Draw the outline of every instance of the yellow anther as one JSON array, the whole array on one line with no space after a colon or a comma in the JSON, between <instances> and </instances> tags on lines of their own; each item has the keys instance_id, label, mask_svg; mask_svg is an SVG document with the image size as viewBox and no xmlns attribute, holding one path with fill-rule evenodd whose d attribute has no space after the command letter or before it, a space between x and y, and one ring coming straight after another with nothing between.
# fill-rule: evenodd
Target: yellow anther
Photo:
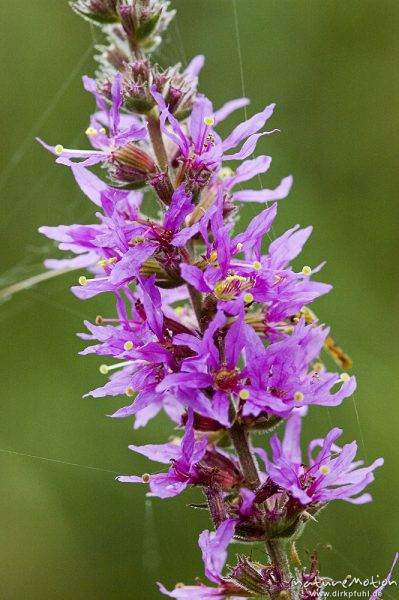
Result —
<instances>
[{"instance_id":1,"label":"yellow anther","mask_svg":"<svg viewBox=\"0 0 399 600\"><path fill-rule=\"evenodd\" d=\"M132 238L129 242L129 244L136 245L134 244L140 243L145 241L145 238L141 236L136 236L138 237Z\"/></svg>"},{"instance_id":2,"label":"yellow anther","mask_svg":"<svg viewBox=\"0 0 399 600\"><path fill-rule=\"evenodd\" d=\"M261 263L259 261L255 261L253 264L253 266L256 270L260 270L261 268Z\"/></svg>"},{"instance_id":3,"label":"yellow anther","mask_svg":"<svg viewBox=\"0 0 399 600\"><path fill-rule=\"evenodd\" d=\"M234 175L234 171L230 168L228 167L224 167L220 170L219 175L219 180L223 181L224 180Z\"/></svg>"},{"instance_id":4,"label":"yellow anther","mask_svg":"<svg viewBox=\"0 0 399 600\"><path fill-rule=\"evenodd\" d=\"M127 351L131 350L133 347L133 342L131 341L126 341L124 345L124 349Z\"/></svg>"},{"instance_id":5,"label":"yellow anther","mask_svg":"<svg viewBox=\"0 0 399 600\"><path fill-rule=\"evenodd\" d=\"M103 127L99 129L99 133L104 134L106 133L106 129Z\"/></svg>"},{"instance_id":6,"label":"yellow anther","mask_svg":"<svg viewBox=\"0 0 399 600\"><path fill-rule=\"evenodd\" d=\"M244 301L245 303L249 303L253 301L253 295L250 293L246 293L244 296Z\"/></svg>"},{"instance_id":7,"label":"yellow anther","mask_svg":"<svg viewBox=\"0 0 399 600\"><path fill-rule=\"evenodd\" d=\"M340 380L344 382L348 382L350 380L350 376L349 374L344 372L340 376Z\"/></svg>"},{"instance_id":8,"label":"yellow anther","mask_svg":"<svg viewBox=\"0 0 399 600\"><path fill-rule=\"evenodd\" d=\"M247 279L246 277L237 275L230 275L232 276L227 276L223 281L227 282L238 281L246 281Z\"/></svg>"},{"instance_id":9,"label":"yellow anther","mask_svg":"<svg viewBox=\"0 0 399 600\"><path fill-rule=\"evenodd\" d=\"M150 474L146 473L145 472L142 476L142 479L144 483L148 483L150 480Z\"/></svg>"},{"instance_id":10,"label":"yellow anther","mask_svg":"<svg viewBox=\"0 0 399 600\"><path fill-rule=\"evenodd\" d=\"M215 262L217 259L217 254L216 250L212 250L209 257L209 261L211 262Z\"/></svg>"},{"instance_id":11,"label":"yellow anther","mask_svg":"<svg viewBox=\"0 0 399 600\"><path fill-rule=\"evenodd\" d=\"M329 466L327 465L322 465L321 467L320 465L319 471L322 475L326 475L330 474L331 470Z\"/></svg>"},{"instance_id":12,"label":"yellow anther","mask_svg":"<svg viewBox=\"0 0 399 600\"><path fill-rule=\"evenodd\" d=\"M97 325L101 325L103 322L103 317L101 315L97 315L95 321Z\"/></svg>"},{"instance_id":13,"label":"yellow anther","mask_svg":"<svg viewBox=\"0 0 399 600\"><path fill-rule=\"evenodd\" d=\"M108 259L108 263L110 264L114 264L118 259L117 257L112 257Z\"/></svg>"},{"instance_id":14,"label":"yellow anther","mask_svg":"<svg viewBox=\"0 0 399 600\"><path fill-rule=\"evenodd\" d=\"M250 394L249 390L245 389L241 389L239 393L239 395L240 399L245 400L247 400L249 398Z\"/></svg>"},{"instance_id":15,"label":"yellow anther","mask_svg":"<svg viewBox=\"0 0 399 600\"><path fill-rule=\"evenodd\" d=\"M104 364L102 364L99 368L100 373L104 375L108 373L108 366Z\"/></svg>"},{"instance_id":16,"label":"yellow anther","mask_svg":"<svg viewBox=\"0 0 399 600\"><path fill-rule=\"evenodd\" d=\"M181 589L185 587L185 584L181 582L178 582L177 584L176 582L175 589Z\"/></svg>"},{"instance_id":17,"label":"yellow anther","mask_svg":"<svg viewBox=\"0 0 399 600\"><path fill-rule=\"evenodd\" d=\"M314 367L314 371L315 371L319 373L323 371L324 369L324 365L320 362L316 363L315 363Z\"/></svg>"},{"instance_id":18,"label":"yellow anther","mask_svg":"<svg viewBox=\"0 0 399 600\"><path fill-rule=\"evenodd\" d=\"M103 268L107 266L107 261L104 259L103 259L98 262L99 266L103 267Z\"/></svg>"},{"instance_id":19,"label":"yellow anther","mask_svg":"<svg viewBox=\"0 0 399 600\"><path fill-rule=\"evenodd\" d=\"M213 126L215 121L214 122L214 118L210 116L206 116L205 118L204 116L204 123L208 126Z\"/></svg>"},{"instance_id":20,"label":"yellow anther","mask_svg":"<svg viewBox=\"0 0 399 600\"><path fill-rule=\"evenodd\" d=\"M98 131L98 130L91 126L87 128L85 132L87 136L88 135L97 136L99 132Z\"/></svg>"},{"instance_id":21,"label":"yellow anther","mask_svg":"<svg viewBox=\"0 0 399 600\"><path fill-rule=\"evenodd\" d=\"M59 144L55 146L55 150L56 154L62 155L61 154L63 153L64 149L64 147L60 144Z\"/></svg>"},{"instance_id":22,"label":"yellow anther","mask_svg":"<svg viewBox=\"0 0 399 600\"><path fill-rule=\"evenodd\" d=\"M276 282L281 281L282 279L282 277L278 275L275 275L274 278Z\"/></svg>"},{"instance_id":23,"label":"yellow anther","mask_svg":"<svg viewBox=\"0 0 399 600\"><path fill-rule=\"evenodd\" d=\"M133 388L129 386L126 390L126 392L125 392L128 397L130 397L134 395L134 390Z\"/></svg>"},{"instance_id":24,"label":"yellow anther","mask_svg":"<svg viewBox=\"0 0 399 600\"><path fill-rule=\"evenodd\" d=\"M87 281L87 278L84 276L80 276L78 280L79 284L82 286L86 285Z\"/></svg>"},{"instance_id":25,"label":"yellow anther","mask_svg":"<svg viewBox=\"0 0 399 600\"><path fill-rule=\"evenodd\" d=\"M304 266L302 269L302 273L307 276L311 275L312 271L311 267L307 266Z\"/></svg>"},{"instance_id":26,"label":"yellow anther","mask_svg":"<svg viewBox=\"0 0 399 600\"><path fill-rule=\"evenodd\" d=\"M237 251L241 251L243 247L243 244L242 243L238 243L236 246Z\"/></svg>"},{"instance_id":27,"label":"yellow anther","mask_svg":"<svg viewBox=\"0 0 399 600\"><path fill-rule=\"evenodd\" d=\"M184 307L180 306L179 306L175 308L175 312L177 316L181 316L182 315L184 311Z\"/></svg>"},{"instance_id":28,"label":"yellow anther","mask_svg":"<svg viewBox=\"0 0 399 600\"><path fill-rule=\"evenodd\" d=\"M298 391L294 393L294 400L297 402L302 402L304 399L304 394L302 392Z\"/></svg>"}]
</instances>

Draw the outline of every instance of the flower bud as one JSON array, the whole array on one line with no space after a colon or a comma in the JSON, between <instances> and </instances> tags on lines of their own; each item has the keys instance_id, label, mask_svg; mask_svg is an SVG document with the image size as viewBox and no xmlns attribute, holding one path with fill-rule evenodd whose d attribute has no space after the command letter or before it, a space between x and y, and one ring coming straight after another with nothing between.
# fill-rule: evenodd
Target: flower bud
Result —
<instances>
[{"instance_id":1,"label":"flower bud","mask_svg":"<svg viewBox=\"0 0 399 600\"><path fill-rule=\"evenodd\" d=\"M243 587L246 591L255 593L255 594L269 597L269 590L261 572L244 556L241 556L237 565L229 572L229 578Z\"/></svg>"},{"instance_id":2,"label":"flower bud","mask_svg":"<svg viewBox=\"0 0 399 600\"><path fill-rule=\"evenodd\" d=\"M194 412L194 421L193 426L196 431L207 432L213 432L218 431L226 428L221 424L216 420L210 417L204 416L198 413ZM182 423L184 427L187 422L188 416L187 412L182 415Z\"/></svg>"},{"instance_id":3,"label":"flower bud","mask_svg":"<svg viewBox=\"0 0 399 600\"><path fill-rule=\"evenodd\" d=\"M134 188L145 184L148 178L155 171L155 164L151 156L143 149L132 143L128 143L116 149L112 154L112 158L108 163L108 170L111 178L115 183L120 185L133 184Z\"/></svg>"},{"instance_id":4,"label":"flower bud","mask_svg":"<svg viewBox=\"0 0 399 600\"><path fill-rule=\"evenodd\" d=\"M152 83L152 75L149 61L146 59L138 59L126 64L124 70L122 87L124 99L124 105L127 110L134 113L145 114L149 112L153 107L155 103L150 91Z\"/></svg>"},{"instance_id":5,"label":"flower bud","mask_svg":"<svg viewBox=\"0 0 399 600\"><path fill-rule=\"evenodd\" d=\"M168 107L169 111L179 119L184 119L189 115L192 109L197 90L197 78L185 73L180 72L180 64L162 71L157 64L153 70L153 81L156 86L158 92L162 94Z\"/></svg>"},{"instance_id":6,"label":"flower bud","mask_svg":"<svg viewBox=\"0 0 399 600\"><path fill-rule=\"evenodd\" d=\"M207 451L202 461L197 466L200 485L210 485L218 484L224 489L231 489L237 486L243 481L243 477L238 467L229 457L222 453L212 449Z\"/></svg>"},{"instance_id":7,"label":"flower bud","mask_svg":"<svg viewBox=\"0 0 399 600\"><path fill-rule=\"evenodd\" d=\"M118 11L123 29L131 45L139 46L145 50L153 50L159 43L161 34L165 31L176 12L168 10L170 2L163 0L136 0L132 2L125 1L119 5Z\"/></svg>"},{"instance_id":8,"label":"flower bud","mask_svg":"<svg viewBox=\"0 0 399 600\"><path fill-rule=\"evenodd\" d=\"M119 16L117 12L117 6L118 0L74 0L70 3L73 10L82 17L100 26L105 24L114 23L119 21Z\"/></svg>"},{"instance_id":9,"label":"flower bud","mask_svg":"<svg viewBox=\"0 0 399 600\"><path fill-rule=\"evenodd\" d=\"M172 197L174 190L168 174L164 172L156 173L150 177L150 182L160 200L166 205L169 206L171 203Z\"/></svg>"},{"instance_id":10,"label":"flower bud","mask_svg":"<svg viewBox=\"0 0 399 600\"><path fill-rule=\"evenodd\" d=\"M155 282L158 287L165 289L171 289L182 285L182 281L180 273L179 264L175 257L171 255L167 256L168 253L159 252L156 257L151 257L144 262L140 270L141 276L150 277L155 274L156 276Z\"/></svg>"},{"instance_id":11,"label":"flower bud","mask_svg":"<svg viewBox=\"0 0 399 600\"><path fill-rule=\"evenodd\" d=\"M204 489L204 494L206 495L208 503L208 507L211 514L214 525L217 527L226 519L226 509L225 509L223 493L221 487L213 485L208 487Z\"/></svg>"}]
</instances>

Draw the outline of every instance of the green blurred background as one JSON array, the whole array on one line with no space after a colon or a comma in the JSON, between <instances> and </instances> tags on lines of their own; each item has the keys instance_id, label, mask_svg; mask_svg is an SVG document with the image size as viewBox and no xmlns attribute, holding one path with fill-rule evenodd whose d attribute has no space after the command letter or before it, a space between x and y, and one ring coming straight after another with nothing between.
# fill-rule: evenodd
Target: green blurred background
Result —
<instances>
[{"instance_id":1,"label":"green blurred background","mask_svg":"<svg viewBox=\"0 0 399 600\"><path fill-rule=\"evenodd\" d=\"M306 440L325 434L333 424L345 427L345 441L360 439L360 454L370 461L381 455L387 459L372 488L374 503L359 508L339 501L321 514L319 524L311 524L300 543L300 550L328 543L334 550L320 550L322 572L332 576L385 574L399 545L397 316L398 312L398 191L399 3L395 0L237 0L245 90L255 112L274 100L279 105L271 124L282 132L262 140L258 150L273 155L273 169L263 179L264 186L275 185L280 177L292 172L296 181L289 199L282 202L275 235L296 223L315 225L315 232L301 259L301 265L329 261L319 278L334 284L334 291L314 307L322 320L331 324L335 338L353 356L359 385L356 398L359 420L352 398L335 410L315 410L307 423ZM78 301L68 292L77 275L72 274L24 292L1 305L2 403L0 454L0 600L103 600L159 597L153 581L160 580L171 587L178 580L189 583L203 571L196 539L208 523L207 514L185 507L199 495L195 490L173 501L146 500L144 487L116 484L114 474L148 471L147 461L127 451L128 443L162 442L171 432L166 420L160 417L145 430L133 432L130 421L108 419L105 415L120 405L120 399L81 399L85 392L101 384L97 358L76 355L83 345L75 335L84 319L112 311L112 301L102 298L87 302ZM82 144L92 100L81 88L80 75L93 73L92 48L99 34L72 13L65 0L1 0L0 48L3 74L0 104L1 140L1 287L38 273L43 257L56 254L51 244L36 232L40 225L91 221L94 207L77 189L70 173L33 142L34 135L67 146ZM200 87L218 106L228 99L242 95L232 0L173 0L179 14L166 39L162 60L165 65L203 52L208 57ZM101 471L5 452L12 451L106 470ZM245 220L255 213L256 206L245 209ZM261 549L253 555L263 560Z\"/></svg>"}]
</instances>

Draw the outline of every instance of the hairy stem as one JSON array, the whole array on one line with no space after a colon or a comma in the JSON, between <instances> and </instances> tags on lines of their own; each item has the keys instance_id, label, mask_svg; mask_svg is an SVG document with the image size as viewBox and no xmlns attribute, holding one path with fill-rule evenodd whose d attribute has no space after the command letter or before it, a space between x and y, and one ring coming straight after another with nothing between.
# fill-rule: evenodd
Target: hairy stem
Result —
<instances>
[{"instance_id":1,"label":"hairy stem","mask_svg":"<svg viewBox=\"0 0 399 600\"><path fill-rule=\"evenodd\" d=\"M251 489L256 489L260 484L260 478L251 447L250 440L250 433L246 431L240 423L236 420L233 425L229 430L229 435L239 459L243 473L248 484ZM266 549L271 562L279 568L285 580L290 582L291 574L286 548L286 543L279 539L268 539L266 542ZM288 599L293 598L289 591Z\"/></svg>"},{"instance_id":2,"label":"hairy stem","mask_svg":"<svg viewBox=\"0 0 399 600\"><path fill-rule=\"evenodd\" d=\"M272 563L279 568L283 576L284 580L289 581L291 580L291 574L290 567L287 554L286 542L280 539L271 539L266 542L266 550L269 557ZM288 592L289 594L288 598L293 599L292 592Z\"/></svg>"},{"instance_id":3,"label":"hairy stem","mask_svg":"<svg viewBox=\"0 0 399 600\"><path fill-rule=\"evenodd\" d=\"M240 462L243 473L251 489L255 489L260 485L260 481L257 467L250 446L250 441L249 434L236 420L233 425L229 430L230 438L233 444Z\"/></svg>"},{"instance_id":4,"label":"hairy stem","mask_svg":"<svg viewBox=\"0 0 399 600\"><path fill-rule=\"evenodd\" d=\"M198 323L200 331L203 332L202 308L202 294L191 285L189 283L187 286L194 311L197 318Z\"/></svg>"},{"instance_id":5,"label":"hairy stem","mask_svg":"<svg viewBox=\"0 0 399 600\"><path fill-rule=\"evenodd\" d=\"M168 167L168 159L160 127L160 122L158 117L151 113L147 116L148 130L152 145L159 167L162 171L166 171Z\"/></svg>"}]
</instances>

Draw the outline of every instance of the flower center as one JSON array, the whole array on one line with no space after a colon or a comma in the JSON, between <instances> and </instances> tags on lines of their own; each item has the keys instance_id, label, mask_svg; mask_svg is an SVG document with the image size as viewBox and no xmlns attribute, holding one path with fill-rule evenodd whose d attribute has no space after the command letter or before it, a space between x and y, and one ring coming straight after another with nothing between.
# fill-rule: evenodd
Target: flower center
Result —
<instances>
[{"instance_id":1,"label":"flower center","mask_svg":"<svg viewBox=\"0 0 399 600\"><path fill-rule=\"evenodd\" d=\"M214 293L217 298L221 300L228 301L234 299L239 293L243 291L251 288L254 284L253 278L249 278L237 275L231 275L220 281L215 285L214 289ZM248 300L247 298L246 302L252 301L253 298L251 294L247 294ZM252 297L249 299L250 295Z\"/></svg>"},{"instance_id":2,"label":"flower center","mask_svg":"<svg viewBox=\"0 0 399 600\"><path fill-rule=\"evenodd\" d=\"M223 391L227 391L229 392L234 390L238 384L240 379L240 373L238 369L228 369L227 367L223 367L215 373L214 377L214 381L217 388Z\"/></svg>"}]
</instances>

